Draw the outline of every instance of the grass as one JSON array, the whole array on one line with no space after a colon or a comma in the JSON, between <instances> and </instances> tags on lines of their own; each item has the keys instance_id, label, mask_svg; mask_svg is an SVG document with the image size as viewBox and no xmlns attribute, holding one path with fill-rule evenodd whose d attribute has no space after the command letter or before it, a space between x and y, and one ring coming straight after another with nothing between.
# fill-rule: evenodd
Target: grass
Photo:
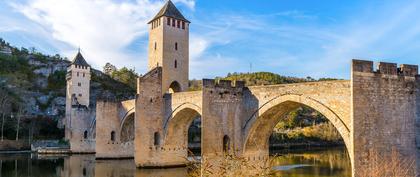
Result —
<instances>
[{"instance_id":1,"label":"grass","mask_svg":"<svg viewBox=\"0 0 420 177\"><path fill-rule=\"evenodd\" d=\"M271 163L269 159L264 160L256 162L247 158L238 156L230 154L225 154L219 159L213 159L209 164L209 159L202 163L198 163L201 160L195 159L187 166L188 170L188 177L207 177L211 176L230 177L266 177L275 175L273 170L272 170L270 165Z\"/></svg>"},{"instance_id":2,"label":"grass","mask_svg":"<svg viewBox=\"0 0 420 177\"><path fill-rule=\"evenodd\" d=\"M375 151L371 150L369 152L370 157L371 161L367 168L362 169L356 172L358 176L367 177L411 177L415 176L416 171L415 162L415 157L408 157L403 158L401 154L394 148L393 148L389 154L380 154Z\"/></svg>"}]
</instances>

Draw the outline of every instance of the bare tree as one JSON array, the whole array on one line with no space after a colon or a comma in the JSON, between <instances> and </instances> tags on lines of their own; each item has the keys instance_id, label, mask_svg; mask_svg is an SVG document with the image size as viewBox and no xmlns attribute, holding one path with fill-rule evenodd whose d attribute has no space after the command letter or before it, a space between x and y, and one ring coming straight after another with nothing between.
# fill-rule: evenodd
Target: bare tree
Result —
<instances>
[{"instance_id":1,"label":"bare tree","mask_svg":"<svg viewBox=\"0 0 420 177\"><path fill-rule=\"evenodd\" d=\"M19 134L20 124L20 120L24 112L23 110L23 108L24 110L23 105L19 105L18 107L18 111L16 117L17 117L17 121L16 134L16 141L20 140L19 139Z\"/></svg>"},{"instance_id":2,"label":"bare tree","mask_svg":"<svg viewBox=\"0 0 420 177\"><path fill-rule=\"evenodd\" d=\"M1 141L3 141L4 137L4 128L5 116L7 112L6 110L9 105L10 107L10 100L7 93L4 92L4 90L0 90L0 109L2 118L1 131Z\"/></svg>"}]
</instances>

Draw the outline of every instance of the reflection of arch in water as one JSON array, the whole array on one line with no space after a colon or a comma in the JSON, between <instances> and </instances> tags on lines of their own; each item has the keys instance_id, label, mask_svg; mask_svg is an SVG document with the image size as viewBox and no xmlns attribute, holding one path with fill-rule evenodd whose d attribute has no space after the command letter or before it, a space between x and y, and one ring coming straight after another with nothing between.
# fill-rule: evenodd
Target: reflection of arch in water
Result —
<instances>
[{"instance_id":1,"label":"reflection of arch in water","mask_svg":"<svg viewBox=\"0 0 420 177\"><path fill-rule=\"evenodd\" d=\"M181 91L181 85L176 81L174 81L170 84L168 92L171 93L176 93Z\"/></svg>"},{"instance_id":2,"label":"reflection of arch in water","mask_svg":"<svg viewBox=\"0 0 420 177\"><path fill-rule=\"evenodd\" d=\"M135 130L134 119L135 115L134 112L124 118L121 126L120 139L120 140L122 143L127 142L134 141L135 134Z\"/></svg>"},{"instance_id":3,"label":"reflection of arch in water","mask_svg":"<svg viewBox=\"0 0 420 177\"><path fill-rule=\"evenodd\" d=\"M317 111L325 116L334 126L338 131L343 139L345 143L347 150L349 150L350 134L350 130L338 115L331 109L325 105L318 101L309 97L305 97L300 95L286 94L285 95L281 95L269 101L260 107L253 117L247 121L245 126L246 134L244 148L244 152L247 153L259 152L264 154L259 155L268 155L269 138L275 126L285 115L291 111L296 109L304 105L309 107Z\"/></svg>"},{"instance_id":4,"label":"reflection of arch in water","mask_svg":"<svg viewBox=\"0 0 420 177\"><path fill-rule=\"evenodd\" d=\"M135 172L135 176L133 177L178 177L188 176L188 172L187 168L154 168L148 169L142 168L144 169L136 169Z\"/></svg>"}]
</instances>

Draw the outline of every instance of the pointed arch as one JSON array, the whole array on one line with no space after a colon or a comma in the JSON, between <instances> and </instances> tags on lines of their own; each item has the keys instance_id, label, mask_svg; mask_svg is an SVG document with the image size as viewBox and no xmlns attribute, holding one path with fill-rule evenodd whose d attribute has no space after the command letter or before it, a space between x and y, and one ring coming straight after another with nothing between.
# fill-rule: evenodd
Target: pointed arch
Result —
<instances>
[{"instance_id":1,"label":"pointed arch","mask_svg":"<svg viewBox=\"0 0 420 177\"><path fill-rule=\"evenodd\" d=\"M165 143L166 145L187 147L188 139L188 131L189 127L195 118L202 116L201 115L201 107L198 106L192 103L186 103L182 104L176 108L175 109L170 116L164 126L165 134Z\"/></svg>"},{"instance_id":2,"label":"pointed arch","mask_svg":"<svg viewBox=\"0 0 420 177\"><path fill-rule=\"evenodd\" d=\"M350 149L350 129L338 115L331 109L319 101L312 98L301 95L293 94L282 94L264 103L244 125L245 134L244 149L244 153L259 153L259 155L268 155L269 138L275 125L289 112L303 105L307 106L319 112L327 118L334 126L337 129L344 141L347 149Z\"/></svg>"}]
</instances>

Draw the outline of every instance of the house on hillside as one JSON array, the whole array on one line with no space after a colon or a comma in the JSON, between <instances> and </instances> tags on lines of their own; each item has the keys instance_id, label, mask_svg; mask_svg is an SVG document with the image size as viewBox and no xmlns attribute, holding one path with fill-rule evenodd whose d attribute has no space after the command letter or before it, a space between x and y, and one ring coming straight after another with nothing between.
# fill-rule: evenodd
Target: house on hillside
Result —
<instances>
[{"instance_id":1,"label":"house on hillside","mask_svg":"<svg viewBox=\"0 0 420 177\"><path fill-rule=\"evenodd\" d=\"M3 54L11 56L12 54L12 49L10 47L6 46L0 46L0 53Z\"/></svg>"}]
</instances>

